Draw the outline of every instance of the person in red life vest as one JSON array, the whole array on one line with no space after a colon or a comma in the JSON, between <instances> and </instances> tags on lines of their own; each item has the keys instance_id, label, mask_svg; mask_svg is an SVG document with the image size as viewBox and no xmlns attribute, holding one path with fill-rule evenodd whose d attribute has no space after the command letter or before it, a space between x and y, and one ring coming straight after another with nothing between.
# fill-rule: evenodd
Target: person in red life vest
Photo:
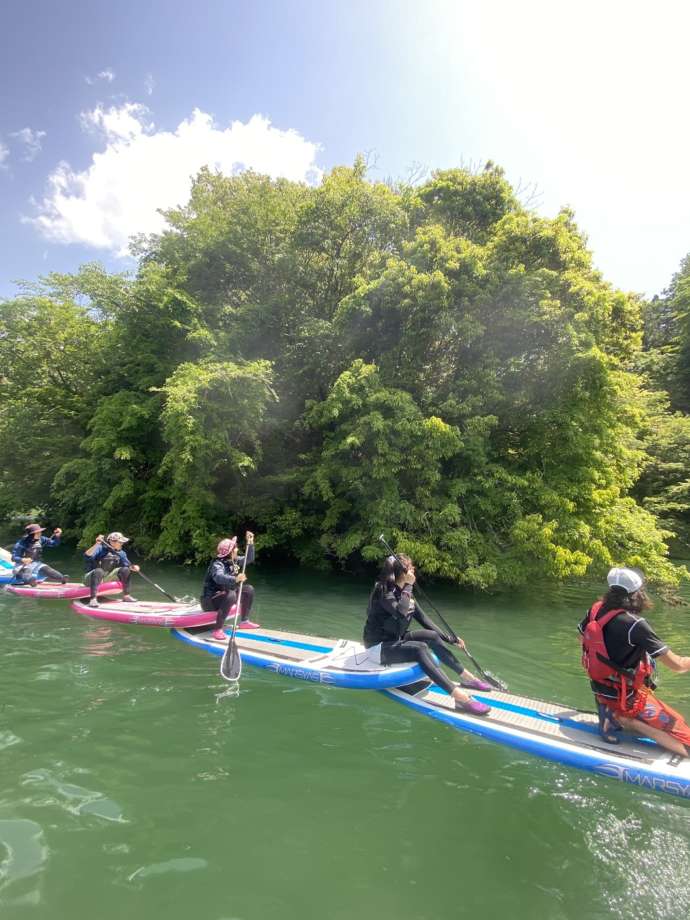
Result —
<instances>
[{"instance_id":1,"label":"person in red life vest","mask_svg":"<svg viewBox=\"0 0 690 920\"><path fill-rule=\"evenodd\" d=\"M612 568L607 577L609 589L605 596L594 604L579 625L583 650L582 663L588 674L599 707L600 729L603 738L610 743L618 743L616 732L622 729L651 738L663 747L683 757L690 756L690 729L682 716L655 696L653 676L656 662L660 662L675 672L690 672L690 657L682 657L674 653L657 636L641 614L652 606L644 590L644 578L636 570L625 568Z\"/></svg>"}]
</instances>

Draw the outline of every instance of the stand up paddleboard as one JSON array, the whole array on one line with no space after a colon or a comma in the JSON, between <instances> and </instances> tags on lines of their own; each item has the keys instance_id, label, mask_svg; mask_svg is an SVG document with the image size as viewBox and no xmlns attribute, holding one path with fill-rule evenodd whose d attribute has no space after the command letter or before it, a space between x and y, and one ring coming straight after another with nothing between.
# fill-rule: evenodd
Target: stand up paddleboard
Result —
<instances>
[{"instance_id":1,"label":"stand up paddleboard","mask_svg":"<svg viewBox=\"0 0 690 920\"><path fill-rule=\"evenodd\" d=\"M386 689L421 679L423 673L418 665L405 664L385 666L380 663L377 649L367 649L359 643L348 640L329 639L266 629L243 630L240 623L235 634L235 641L243 663L267 669L285 676L340 687L359 689ZM211 630L174 629L173 633L178 639L218 656L224 654L228 642L213 639Z\"/></svg>"},{"instance_id":2,"label":"stand up paddleboard","mask_svg":"<svg viewBox=\"0 0 690 920\"><path fill-rule=\"evenodd\" d=\"M13 563L2 557L0 557L0 584L8 584L14 580L13 567Z\"/></svg>"},{"instance_id":3,"label":"stand up paddleboard","mask_svg":"<svg viewBox=\"0 0 690 920\"><path fill-rule=\"evenodd\" d=\"M46 581L38 583L35 587L27 585L7 585L5 590L18 596L37 598L68 599L89 597L90 589L82 583L68 582L64 584ZM118 581L113 582L103 582L98 587L98 595L110 595L120 593L123 587Z\"/></svg>"},{"instance_id":4,"label":"stand up paddleboard","mask_svg":"<svg viewBox=\"0 0 690 920\"><path fill-rule=\"evenodd\" d=\"M385 691L386 695L419 712L446 723L459 730L470 732L544 758L655 791L690 799L690 759L678 757L647 739L621 733L619 745L608 744L599 736L597 714L502 692L472 693L473 698L491 705L492 709L488 716L476 716L456 710L451 698L424 678L411 685Z\"/></svg>"},{"instance_id":5,"label":"stand up paddleboard","mask_svg":"<svg viewBox=\"0 0 690 920\"><path fill-rule=\"evenodd\" d=\"M193 605L169 602L123 601L106 602L95 608L76 600L71 605L72 609L83 615L102 620L139 625L171 628L176 626L187 627L205 625L216 621L216 611L204 612L197 603Z\"/></svg>"}]
</instances>

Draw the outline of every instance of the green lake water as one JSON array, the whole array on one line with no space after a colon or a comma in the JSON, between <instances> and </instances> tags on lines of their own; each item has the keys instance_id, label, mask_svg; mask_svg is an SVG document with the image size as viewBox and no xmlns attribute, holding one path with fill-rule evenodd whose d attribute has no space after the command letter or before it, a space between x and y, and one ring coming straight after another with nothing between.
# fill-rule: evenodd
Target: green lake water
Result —
<instances>
[{"instance_id":1,"label":"green lake water","mask_svg":"<svg viewBox=\"0 0 690 920\"><path fill-rule=\"evenodd\" d=\"M74 918L196 920L443 920L452 918L570 920L597 918L687 918L690 912L690 804L553 764L457 731L405 708L379 693L328 688L245 667L239 697L231 697L218 673L219 660L175 640L167 630L105 624L73 614L67 601L28 600L0 592L0 766L0 919L70 920ZM544 589L512 598L467 596L448 587L433 588L433 598L481 663L504 679L512 691L590 708L591 698L580 664L575 625L595 596L595 585ZM257 617L264 626L319 635L359 638L370 584L362 579L255 567L250 581L257 587ZM676 652L690 653L690 609L658 605L648 618ZM144 569L174 594L196 593L202 572L170 566ZM690 716L690 676L664 673L659 693ZM47 559L75 575L80 567L65 549ZM137 597L158 600L152 589L136 581Z\"/></svg>"}]
</instances>

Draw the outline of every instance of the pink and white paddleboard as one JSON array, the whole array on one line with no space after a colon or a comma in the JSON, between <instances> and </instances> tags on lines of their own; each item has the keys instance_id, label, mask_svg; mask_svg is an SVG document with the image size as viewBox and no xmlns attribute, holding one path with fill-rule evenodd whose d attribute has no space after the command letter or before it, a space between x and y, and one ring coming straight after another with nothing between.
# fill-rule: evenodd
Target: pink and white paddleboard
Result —
<instances>
[{"instance_id":1,"label":"pink and white paddleboard","mask_svg":"<svg viewBox=\"0 0 690 920\"><path fill-rule=\"evenodd\" d=\"M70 582L63 584L48 581L39 583L34 587L27 585L6 585L6 591L21 596L35 598L69 599L89 597L90 589L82 583ZM120 593L123 585L116 581L111 582L103 582L98 588L98 595L110 595Z\"/></svg>"},{"instance_id":2,"label":"pink and white paddleboard","mask_svg":"<svg viewBox=\"0 0 690 920\"><path fill-rule=\"evenodd\" d=\"M214 622L216 618L216 611L204 612L198 604L193 605L169 602L123 601L105 602L96 607L92 607L77 600L72 602L71 606L78 613L94 618L107 621L168 628L207 625Z\"/></svg>"}]
</instances>

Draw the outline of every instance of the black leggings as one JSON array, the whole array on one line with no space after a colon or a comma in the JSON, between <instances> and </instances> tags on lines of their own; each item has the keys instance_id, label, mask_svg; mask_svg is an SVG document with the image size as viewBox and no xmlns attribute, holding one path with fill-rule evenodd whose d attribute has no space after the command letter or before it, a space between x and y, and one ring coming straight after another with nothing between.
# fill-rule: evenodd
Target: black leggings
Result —
<instances>
[{"instance_id":1,"label":"black leggings","mask_svg":"<svg viewBox=\"0 0 690 920\"><path fill-rule=\"evenodd\" d=\"M381 648L381 660L383 664L394 664L408 662L417 662L430 680L444 689L450 694L454 690L454 685L433 659L432 652L445 664L459 675L464 672L464 668L442 641L436 632L432 630L418 630L408 633L401 639L395 642L383 642Z\"/></svg>"},{"instance_id":2,"label":"black leggings","mask_svg":"<svg viewBox=\"0 0 690 920\"><path fill-rule=\"evenodd\" d=\"M105 572L102 568L98 567L86 574L84 578L84 582L89 585L91 598L96 598L98 586L107 578L116 577L120 583L124 594L129 594L129 588L131 576L131 569L128 567L121 567L108 572Z\"/></svg>"},{"instance_id":3,"label":"black leggings","mask_svg":"<svg viewBox=\"0 0 690 920\"><path fill-rule=\"evenodd\" d=\"M62 581L64 576L59 572L45 563L40 563L37 565L30 564L22 569L16 574L15 578L19 579L25 584L40 577L51 579L55 581Z\"/></svg>"},{"instance_id":4,"label":"black leggings","mask_svg":"<svg viewBox=\"0 0 690 920\"><path fill-rule=\"evenodd\" d=\"M237 595L235 591L219 592L209 597L203 595L200 599L202 610L209 612L213 610L217 611L215 627L216 631L222 629L232 607L236 603ZM241 600L240 622L249 618L249 614L253 603L254 591L253 586L244 583Z\"/></svg>"}]
</instances>

